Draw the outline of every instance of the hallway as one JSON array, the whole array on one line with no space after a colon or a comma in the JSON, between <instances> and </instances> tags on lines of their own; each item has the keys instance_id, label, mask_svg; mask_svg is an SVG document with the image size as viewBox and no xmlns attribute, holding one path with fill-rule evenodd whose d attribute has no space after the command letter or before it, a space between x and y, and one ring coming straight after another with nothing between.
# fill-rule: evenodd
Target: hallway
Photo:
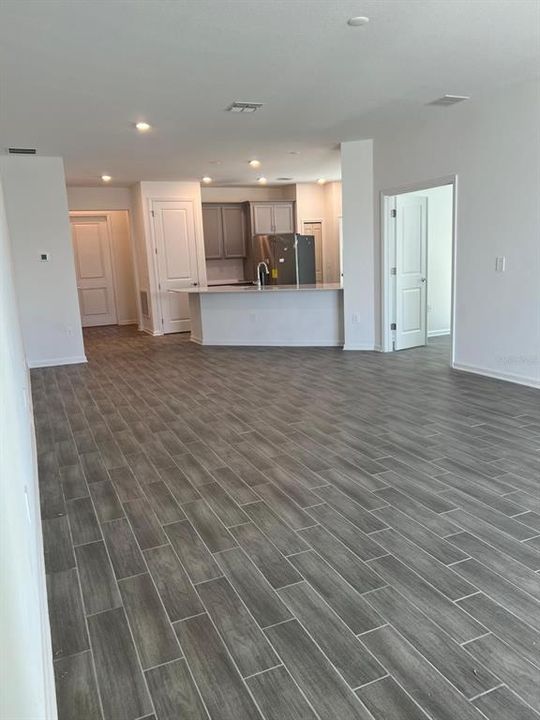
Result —
<instances>
[{"instance_id":1,"label":"hallway","mask_svg":"<svg viewBox=\"0 0 540 720\"><path fill-rule=\"evenodd\" d=\"M85 330L88 364L31 371L38 453L46 571L60 720L353 720L480 720L539 719L540 699L540 391L450 370L448 338L433 339L429 347L389 354L344 352L336 349L201 348L180 335L152 338L126 326Z\"/></svg>"}]
</instances>

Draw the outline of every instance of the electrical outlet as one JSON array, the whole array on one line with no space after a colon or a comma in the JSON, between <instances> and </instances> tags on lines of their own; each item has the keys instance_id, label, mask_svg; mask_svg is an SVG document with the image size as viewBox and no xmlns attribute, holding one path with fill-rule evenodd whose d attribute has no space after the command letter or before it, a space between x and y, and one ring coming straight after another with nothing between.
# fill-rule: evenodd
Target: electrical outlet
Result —
<instances>
[{"instance_id":1,"label":"electrical outlet","mask_svg":"<svg viewBox=\"0 0 540 720\"><path fill-rule=\"evenodd\" d=\"M41 253L40 254L40 261L43 262L48 262L49 260L49 253L45 252Z\"/></svg>"},{"instance_id":2,"label":"electrical outlet","mask_svg":"<svg viewBox=\"0 0 540 720\"><path fill-rule=\"evenodd\" d=\"M505 256L498 256L497 258L496 256L495 267L495 271L498 272L505 272L505 268L506 260Z\"/></svg>"},{"instance_id":3,"label":"electrical outlet","mask_svg":"<svg viewBox=\"0 0 540 720\"><path fill-rule=\"evenodd\" d=\"M359 322L359 318L358 314L354 313L352 315L352 323L354 324L358 324Z\"/></svg>"},{"instance_id":4,"label":"electrical outlet","mask_svg":"<svg viewBox=\"0 0 540 720\"><path fill-rule=\"evenodd\" d=\"M71 326L66 326L66 333L68 336L72 336L73 334L73 330Z\"/></svg>"}]
</instances>

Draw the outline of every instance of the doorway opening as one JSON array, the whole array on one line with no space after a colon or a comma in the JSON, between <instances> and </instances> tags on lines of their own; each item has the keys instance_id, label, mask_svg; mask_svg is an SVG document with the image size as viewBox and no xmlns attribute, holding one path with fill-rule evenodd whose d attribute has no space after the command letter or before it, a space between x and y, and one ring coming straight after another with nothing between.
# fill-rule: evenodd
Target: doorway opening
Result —
<instances>
[{"instance_id":1,"label":"doorway opening","mask_svg":"<svg viewBox=\"0 0 540 720\"><path fill-rule=\"evenodd\" d=\"M394 351L430 345L438 348L449 357L452 365L454 354L454 282L456 178L450 177L417 186L382 192L383 261L382 265L383 351Z\"/></svg>"},{"instance_id":2,"label":"doorway opening","mask_svg":"<svg viewBox=\"0 0 540 720\"><path fill-rule=\"evenodd\" d=\"M70 211L70 220L81 321L83 327L138 324L139 320L137 289L130 231L129 214L127 210L115 211Z\"/></svg>"}]
</instances>

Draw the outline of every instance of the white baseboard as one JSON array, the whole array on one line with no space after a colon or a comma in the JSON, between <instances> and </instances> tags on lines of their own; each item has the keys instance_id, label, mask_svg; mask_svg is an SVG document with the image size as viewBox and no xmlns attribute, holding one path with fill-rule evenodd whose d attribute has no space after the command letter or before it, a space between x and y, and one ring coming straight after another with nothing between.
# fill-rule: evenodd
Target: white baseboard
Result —
<instances>
[{"instance_id":1,"label":"white baseboard","mask_svg":"<svg viewBox=\"0 0 540 720\"><path fill-rule=\"evenodd\" d=\"M154 331L144 328L142 328L142 331L152 336L160 336L165 334L159 331Z\"/></svg>"},{"instance_id":2,"label":"white baseboard","mask_svg":"<svg viewBox=\"0 0 540 720\"><path fill-rule=\"evenodd\" d=\"M535 378L502 371L494 371L486 368L460 363L453 363L453 369L465 372L479 375L503 381L510 382L534 388L540 388L540 380Z\"/></svg>"},{"instance_id":3,"label":"white baseboard","mask_svg":"<svg viewBox=\"0 0 540 720\"><path fill-rule=\"evenodd\" d=\"M377 348L372 344L346 344L342 347L344 351L374 351L379 348Z\"/></svg>"},{"instance_id":4,"label":"white baseboard","mask_svg":"<svg viewBox=\"0 0 540 720\"><path fill-rule=\"evenodd\" d=\"M51 367L65 365L87 363L87 359L85 355L80 356L53 358L38 360L27 360L27 364L28 368L32 368Z\"/></svg>"},{"instance_id":5,"label":"white baseboard","mask_svg":"<svg viewBox=\"0 0 540 720\"><path fill-rule=\"evenodd\" d=\"M120 321L119 320L118 325L122 326L127 325L131 325L138 324L138 320L136 319L132 319L130 320L126 320Z\"/></svg>"},{"instance_id":6,"label":"white baseboard","mask_svg":"<svg viewBox=\"0 0 540 720\"><path fill-rule=\"evenodd\" d=\"M215 339L211 341L204 341L192 335L190 339L195 343L206 346L253 347L341 347L343 343L331 341L303 341L293 342L289 340L255 341L251 339L240 340L236 341Z\"/></svg>"},{"instance_id":7,"label":"white baseboard","mask_svg":"<svg viewBox=\"0 0 540 720\"><path fill-rule=\"evenodd\" d=\"M434 337L450 335L451 331L450 329L442 329L440 330L434 330L428 331L427 336L430 337Z\"/></svg>"}]
</instances>

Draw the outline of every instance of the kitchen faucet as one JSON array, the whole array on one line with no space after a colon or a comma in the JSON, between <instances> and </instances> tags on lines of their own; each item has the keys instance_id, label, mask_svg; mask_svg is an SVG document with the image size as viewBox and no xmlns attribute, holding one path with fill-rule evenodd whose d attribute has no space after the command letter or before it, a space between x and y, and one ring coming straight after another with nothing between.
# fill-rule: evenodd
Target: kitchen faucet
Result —
<instances>
[{"instance_id":1,"label":"kitchen faucet","mask_svg":"<svg viewBox=\"0 0 540 720\"><path fill-rule=\"evenodd\" d=\"M263 261L258 263L256 272L257 276L257 285L259 289L266 285L267 279L269 275L269 271L267 263ZM264 276L261 272L262 269L264 272Z\"/></svg>"}]
</instances>

